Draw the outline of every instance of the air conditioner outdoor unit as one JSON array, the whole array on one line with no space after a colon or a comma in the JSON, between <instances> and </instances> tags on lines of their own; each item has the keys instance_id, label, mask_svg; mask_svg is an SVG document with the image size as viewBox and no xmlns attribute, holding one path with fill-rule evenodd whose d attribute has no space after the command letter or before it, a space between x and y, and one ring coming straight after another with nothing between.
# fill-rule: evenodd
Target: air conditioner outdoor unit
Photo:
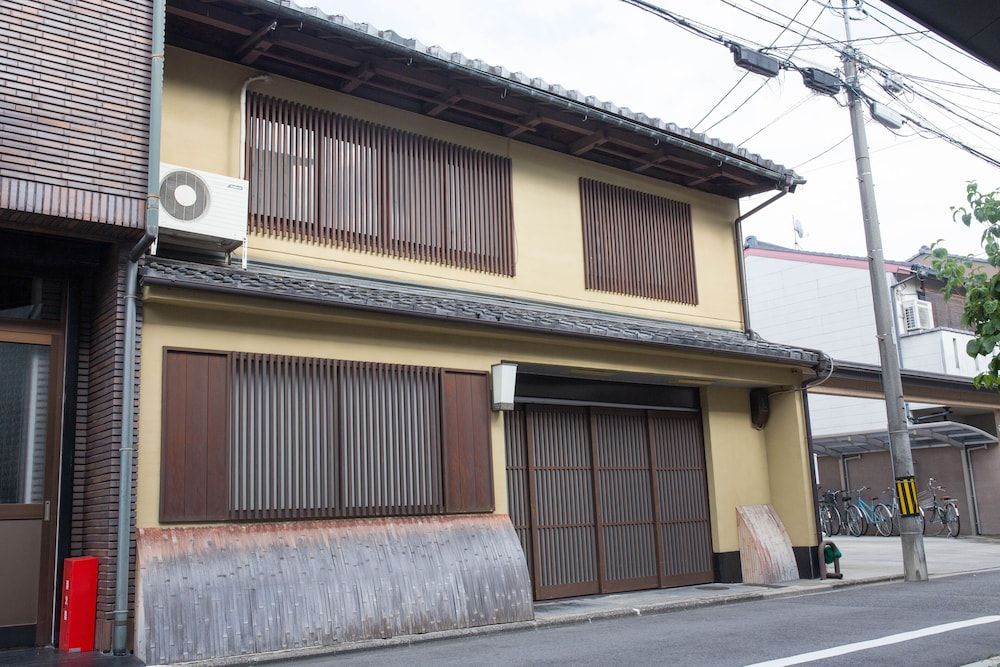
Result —
<instances>
[{"instance_id":1,"label":"air conditioner outdoor unit","mask_svg":"<svg viewBox=\"0 0 1000 667\"><path fill-rule=\"evenodd\" d=\"M159 234L161 241L169 241L188 246L229 252L245 243L247 234L249 185L246 180L195 170L161 162Z\"/></svg>"},{"instance_id":2,"label":"air conditioner outdoor unit","mask_svg":"<svg viewBox=\"0 0 1000 667\"><path fill-rule=\"evenodd\" d=\"M926 301L918 299L914 299L906 302L904 305L904 319L907 332L926 330L934 328L932 308L930 303Z\"/></svg>"}]
</instances>

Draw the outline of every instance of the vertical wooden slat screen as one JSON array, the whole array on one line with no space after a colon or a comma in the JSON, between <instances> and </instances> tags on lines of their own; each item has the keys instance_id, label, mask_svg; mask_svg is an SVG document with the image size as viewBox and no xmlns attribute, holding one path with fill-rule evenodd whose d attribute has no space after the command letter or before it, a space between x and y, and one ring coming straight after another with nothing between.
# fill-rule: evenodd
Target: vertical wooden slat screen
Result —
<instances>
[{"instance_id":1,"label":"vertical wooden slat screen","mask_svg":"<svg viewBox=\"0 0 1000 667\"><path fill-rule=\"evenodd\" d=\"M637 411L615 411L593 409L592 414L593 437L596 441L595 473L599 478L602 541L604 570L602 593L656 587L659 583L648 447L644 446L647 440L645 414Z\"/></svg>"},{"instance_id":2,"label":"vertical wooden slat screen","mask_svg":"<svg viewBox=\"0 0 1000 667\"><path fill-rule=\"evenodd\" d=\"M506 411L504 422L508 509L508 513L525 555L531 579L534 581L531 506L527 444L525 429L525 412L522 410Z\"/></svg>"},{"instance_id":3,"label":"vertical wooden slat screen","mask_svg":"<svg viewBox=\"0 0 1000 667\"><path fill-rule=\"evenodd\" d=\"M230 482L231 494L230 500L231 516L238 518L288 518L323 516L337 511L337 481L336 395L337 367L331 360L251 354L234 354Z\"/></svg>"},{"instance_id":4,"label":"vertical wooden slat screen","mask_svg":"<svg viewBox=\"0 0 1000 667\"><path fill-rule=\"evenodd\" d=\"M442 413L445 484L445 507L449 513L491 512L494 508L492 460L490 437L490 398L487 375L483 373L444 371L442 378Z\"/></svg>"},{"instance_id":5,"label":"vertical wooden slat screen","mask_svg":"<svg viewBox=\"0 0 1000 667\"><path fill-rule=\"evenodd\" d=\"M394 515L444 513L441 478L440 370L434 368L353 362L340 362L339 396L342 486L342 513L347 516Z\"/></svg>"},{"instance_id":6,"label":"vertical wooden slat screen","mask_svg":"<svg viewBox=\"0 0 1000 667\"><path fill-rule=\"evenodd\" d=\"M223 519L227 516L228 494L227 456L229 391L229 363L227 354L167 350L164 356L163 375L163 425L161 463L160 518L164 521L202 521Z\"/></svg>"},{"instance_id":7,"label":"vertical wooden slat screen","mask_svg":"<svg viewBox=\"0 0 1000 667\"><path fill-rule=\"evenodd\" d=\"M161 521L359 517L482 512L494 510L488 381L486 372L444 370L439 368L260 354L169 350L164 360L163 455L164 474L161 492Z\"/></svg>"},{"instance_id":8,"label":"vertical wooden slat screen","mask_svg":"<svg viewBox=\"0 0 1000 667\"><path fill-rule=\"evenodd\" d=\"M699 414L586 407L521 406L506 415L508 493L511 519L527 557L537 599L702 583L713 580L711 532L701 420Z\"/></svg>"},{"instance_id":9,"label":"vertical wooden slat screen","mask_svg":"<svg viewBox=\"0 0 1000 667\"><path fill-rule=\"evenodd\" d=\"M695 414L684 415L680 414L650 413L649 422L651 449L656 460L654 473L657 480L663 551L662 585L678 586L711 581L713 577L711 533L705 458L701 418Z\"/></svg>"},{"instance_id":10,"label":"vertical wooden slat screen","mask_svg":"<svg viewBox=\"0 0 1000 667\"><path fill-rule=\"evenodd\" d=\"M698 301L690 205L654 195L581 177L580 183L585 259L585 287L590 289L695 305Z\"/></svg>"},{"instance_id":11,"label":"vertical wooden slat screen","mask_svg":"<svg viewBox=\"0 0 1000 667\"><path fill-rule=\"evenodd\" d=\"M533 459L531 467L531 491L535 499L532 505L532 520L537 560L534 568L536 597L541 599L600 593L594 490L592 474L592 457L588 412L584 409L561 408L530 410L526 415L529 455Z\"/></svg>"},{"instance_id":12,"label":"vertical wooden slat screen","mask_svg":"<svg viewBox=\"0 0 1000 667\"><path fill-rule=\"evenodd\" d=\"M513 275L515 267L510 165L507 158L281 100L251 93L247 102L247 172L250 182L250 222L252 230L273 236L303 240L463 267L490 273Z\"/></svg>"}]
</instances>

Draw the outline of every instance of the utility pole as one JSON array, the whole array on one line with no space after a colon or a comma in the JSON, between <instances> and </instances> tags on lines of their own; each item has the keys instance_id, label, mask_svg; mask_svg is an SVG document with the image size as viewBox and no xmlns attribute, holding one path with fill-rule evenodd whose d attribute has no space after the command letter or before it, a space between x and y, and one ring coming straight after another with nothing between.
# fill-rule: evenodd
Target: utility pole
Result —
<instances>
[{"instance_id":1,"label":"utility pole","mask_svg":"<svg viewBox=\"0 0 1000 667\"><path fill-rule=\"evenodd\" d=\"M900 373L900 364L893 332L895 315L890 306L889 287L886 278L883 250L876 205L865 126L863 103L858 94L858 69L852 42L850 20L848 14L850 0L842 0L846 37L843 59L845 77L847 82L850 113L873 297L877 336L881 361L883 390L885 398L892 465L897 482L897 494L900 487L899 481L908 478L912 489L913 465ZM900 530L905 582L924 581L928 580L921 517L915 515L900 517Z\"/></svg>"}]
</instances>

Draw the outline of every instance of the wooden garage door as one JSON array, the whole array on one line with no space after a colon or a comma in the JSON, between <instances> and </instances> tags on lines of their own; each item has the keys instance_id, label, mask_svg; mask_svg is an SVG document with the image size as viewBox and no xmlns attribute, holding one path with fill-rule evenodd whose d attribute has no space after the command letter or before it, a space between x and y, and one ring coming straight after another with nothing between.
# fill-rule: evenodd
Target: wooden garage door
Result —
<instances>
[{"instance_id":1,"label":"wooden garage door","mask_svg":"<svg viewBox=\"0 0 1000 667\"><path fill-rule=\"evenodd\" d=\"M698 414L632 410L528 406L510 412L506 420L508 484L511 517L527 558L537 599L542 599L700 583L712 580L710 529L701 424Z\"/></svg>"}]
</instances>

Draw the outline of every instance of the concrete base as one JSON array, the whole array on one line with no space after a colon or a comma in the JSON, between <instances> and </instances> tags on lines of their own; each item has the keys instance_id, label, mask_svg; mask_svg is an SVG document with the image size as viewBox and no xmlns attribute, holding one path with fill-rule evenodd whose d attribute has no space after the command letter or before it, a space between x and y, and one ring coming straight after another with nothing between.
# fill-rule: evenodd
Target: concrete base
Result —
<instances>
[{"instance_id":1,"label":"concrete base","mask_svg":"<svg viewBox=\"0 0 1000 667\"><path fill-rule=\"evenodd\" d=\"M151 665L217 659L288 649L308 649L373 639L524 621L533 618L530 585L523 554L509 519L503 515L459 515L455 516L223 525L139 530L136 655Z\"/></svg>"}]
</instances>

